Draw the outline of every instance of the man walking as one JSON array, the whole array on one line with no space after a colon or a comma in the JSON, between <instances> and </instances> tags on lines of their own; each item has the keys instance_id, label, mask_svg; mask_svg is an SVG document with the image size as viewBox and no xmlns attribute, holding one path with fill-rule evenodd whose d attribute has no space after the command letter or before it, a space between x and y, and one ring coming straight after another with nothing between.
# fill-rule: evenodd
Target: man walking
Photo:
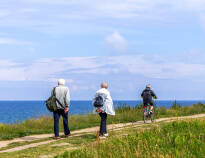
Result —
<instances>
[{"instance_id":1,"label":"man walking","mask_svg":"<svg viewBox=\"0 0 205 158\"><path fill-rule=\"evenodd\" d=\"M61 115L63 117L63 121L64 131L65 137L68 137L70 135L70 131L68 125L68 113L70 102L70 97L69 88L65 86L65 80L63 79L59 79L58 82L58 86L53 89L52 94L56 96L56 102L57 110L53 112L54 122L54 129L55 139L60 139L59 134L59 119Z\"/></svg>"},{"instance_id":2,"label":"man walking","mask_svg":"<svg viewBox=\"0 0 205 158\"><path fill-rule=\"evenodd\" d=\"M95 98L93 100L93 104L95 108L95 111L100 114L98 115L101 117L100 132L99 136L101 137L105 137L108 136L107 130L106 128L107 114L111 115L115 115L115 112L113 106L113 102L110 93L107 89L108 89L108 83L104 82L102 83L101 84L101 89L99 89L96 93Z\"/></svg>"}]
</instances>

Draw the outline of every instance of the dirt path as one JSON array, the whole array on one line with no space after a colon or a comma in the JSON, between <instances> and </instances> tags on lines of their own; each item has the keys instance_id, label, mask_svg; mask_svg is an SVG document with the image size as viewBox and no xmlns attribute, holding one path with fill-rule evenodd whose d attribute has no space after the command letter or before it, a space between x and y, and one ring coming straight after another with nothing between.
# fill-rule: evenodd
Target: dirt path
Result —
<instances>
[{"instance_id":1,"label":"dirt path","mask_svg":"<svg viewBox=\"0 0 205 158\"><path fill-rule=\"evenodd\" d=\"M41 134L39 135L35 135L18 138L11 140L4 141L0 141L0 148L5 147L10 144L12 143L30 141L34 141L48 138L53 137L53 134ZM0 151L0 153L9 152L13 152L22 150L30 148L39 146L40 145L47 144L57 141L55 140L44 140L46 141L35 143L33 143L26 145L15 147L14 148ZM128 123L112 124L107 126L108 130L118 130L122 129L126 127L133 126L140 126L144 125L143 121L138 121L134 123ZM177 117L161 118L156 120L156 122L169 122L177 120L187 119L192 118L198 118L205 117L205 114L196 114L198 115L187 116ZM73 131L72 132L72 137L78 136L86 133L90 133L97 132L99 129L98 125L97 127L87 128L79 130ZM62 132L61 134L63 134Z\"/></svg>"}]
</instances>

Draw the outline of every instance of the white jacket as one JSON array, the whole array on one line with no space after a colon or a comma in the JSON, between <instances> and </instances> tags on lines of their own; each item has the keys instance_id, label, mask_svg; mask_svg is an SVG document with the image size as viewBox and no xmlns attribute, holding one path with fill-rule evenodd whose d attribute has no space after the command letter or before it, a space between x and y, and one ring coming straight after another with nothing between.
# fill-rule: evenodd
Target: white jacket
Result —
<instances>
[{"instance_id":1,"label":"white jacket","mask_svg":"<svg viewBox=\"0 0 205 158\"><path fill-rule=\"evenodd\" d=\"M103 94L105 97L105 102L103 107L99 108L95 108L94 111L95 113L97 109L100 109L104 112L111 115L115 115L114 106L113 108L113 103L110 93L107 89L103 88L101 88L101 89L97 91L95 96L93 100L93 105L96 97L97 96L100 94Z\"/></svg>"}]
</instances>

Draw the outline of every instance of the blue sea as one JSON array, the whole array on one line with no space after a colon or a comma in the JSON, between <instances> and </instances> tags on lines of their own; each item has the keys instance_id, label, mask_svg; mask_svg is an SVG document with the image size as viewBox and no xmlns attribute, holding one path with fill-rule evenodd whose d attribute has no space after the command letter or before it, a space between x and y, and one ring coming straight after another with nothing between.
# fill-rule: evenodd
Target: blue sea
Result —
<instances>
[{"instance_id":1,"label":"blue sea","mask_svg":"<svg viewBox=\"0 0 205 158\"><path fill-rule=\"evenodd\" d=\"M21 122L27 119L32 118L36 118L42 116L49 115L53 115L46 109L45 102L43 101L0 101L0 123L5 123L9 124L14 123ZM91 101L71 101L71 104L69 113L70 115L77 114L86 114L92 111L93 107L92 106ZM126 100L124 101L114 101L114 106L116 107L124 105L124 104L132 106L132 107L141 104L141 101L132 101ZM162 106L168 108L173 105L174 101L173 100L169 100L163 101L165 100L161 101L157 101L155 102L157 106ZM187 106L200 102L205 103L205 101L189 100L190 101L185 100L187 101L178 101L176 102L182 106Z\"/></svg>"}]
</instances>

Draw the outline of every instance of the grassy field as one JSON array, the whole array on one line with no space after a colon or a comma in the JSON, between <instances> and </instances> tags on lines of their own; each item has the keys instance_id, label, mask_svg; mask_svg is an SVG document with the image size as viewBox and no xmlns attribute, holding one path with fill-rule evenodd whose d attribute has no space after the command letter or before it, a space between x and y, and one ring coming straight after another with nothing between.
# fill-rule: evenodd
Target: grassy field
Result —
<instances>
[{"instance_id":1,"label":"grassy field","mask_svg":"<svg viewBox=\"0 0 205 158\"><path fill-rule=\"evenodd\" d=\"M196 158L200 158L205 157L205 119L204 118L200 119L191 120L183 121L176 121L171 123L167 123L160 125L153 125L148 129L139 129L137 130L133 128L128 129L121 132L112 136L103 142L92 143L86 146L74 151L66 151L65 153L55 157L56 158L118 158L128 158L143 157L147 158L151 157L162 158L166 157L167 158L179 157L183 158L187 157Z\"/></svg>"},{"instance_id":2,"label":"grassy field","mask_svg":"<svg viewBox=\"0 0 205 158\"><path fill-rule=\"evenodd\" d=\"M57 154L62 153L67 150L74 150L78 149L78 147L83 145L87 145L90 143L95 141L96 139L96 138L95 134L81 134L83 135L67 138L69 139L61 139L57 141L50 143L27 149L14 152L6 153L0 153L0 158L38 158L43 157L41 158L54 157L55 155L59 155ZM37 142L38 141L34 141L30 142L14 143L13 143L6 147L4 148L10 149L10 148L19 146L23 145ZM52 141L52 138L48 138L51 139ZM45 140L40 140L42 141L46 140L44 139Z\"/></svg>"},{"instance_id":3,"label":"grassy field","mask_svg":"<svg viewBox=\"0 0 205 158\"><path fill-rule=\"evenodd\" d=\"M96 132L86 133L74 134L70 137L65 139L61 139L54 142L18 151L6 153L0 153L0 157L5 158L20 158L24 157L29 158L37 158L54 157L58 158L93 157L111 157L115 158L122 157L178 157L203 157L204 153L203 149L205 140L204 139L205 118L199 118L195 119L185 119L185 121L175 121L171 123L164 121L148 124L142 124L144 123L129 125L125 128L122 128L114 130L109 130L109 137L105 140L99 140L96 136ZM8 149L38 142L42 142L48 140L52 140L52 138L48 138L40 140L19 142L12 143L3 149ZM179 155L175 155L175 151L178 151ZM181 154L180 149L185 153ZM189 156L185 155L188 151Z\"/></svg>"},{"instance_id":4,"label":"grassy field","mask_svg":"<svg viewBox=\"0 0 205 158\"><path fill-rule=\"evenodd\" d=\"M49 133L53 133L53 121L52 117L47 116L36 119L30 119L25 121L21 123L14 124L8 125L10 124L0 124L0 140L5 140L28 135L37 134ZM195 105L186 107L181 107L177 105L174 104L172 108L168 109L164 108L157 108L156 113L157 113L156 117L159 118L164 117L179 116L183 116L196 114L205 113L205 105L200 103ZM108 124L116 123L135 122L139 120L142 120L142 107L138 106L132 108L128 106L124 106L117 109L116 110L116 116L109 116L108 119ZM91 127L99 125L99 115L89 114L87 115L74 115L69 117L69 125L71 130L83 129L84 128ZM61 120L60 127L60 131L64 130L63 129L62 125L62 121Z\"/></svg>"}]
</instances>

